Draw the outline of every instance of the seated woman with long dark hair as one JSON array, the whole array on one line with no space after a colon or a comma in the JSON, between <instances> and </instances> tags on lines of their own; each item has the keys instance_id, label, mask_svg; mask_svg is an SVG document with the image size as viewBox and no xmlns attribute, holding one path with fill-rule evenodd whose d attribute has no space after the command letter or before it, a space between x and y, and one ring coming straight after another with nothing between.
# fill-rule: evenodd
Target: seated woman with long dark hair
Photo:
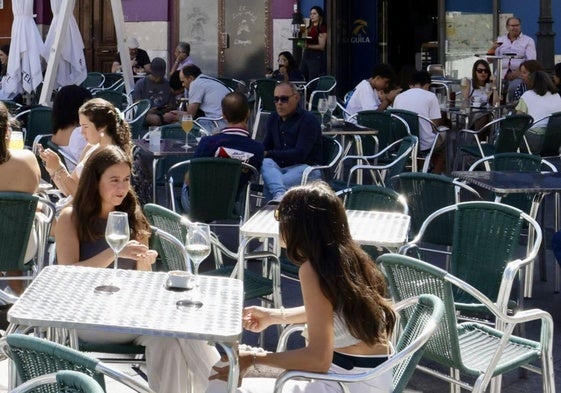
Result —
<instances>
[{"instance_id":1,"label":"seated woman with long dark hair","mask_svg":"<svg viewBox=\"0 0 561 393\"><path fill-rule=\"evenodd\" d=\"M250 351L240 351L240 368L242 377L251 366L265 365L288 370L294 369L313 372L332 372L350 374L361 373L380 364L394 353L389 339L396 319L389 300L385 298L386 286L383 276L369 256L352 240L344 207L341 201L325 182L316 182L292 188L284 196L275 214L279 222L281 245L285 246L289 259L298 266L304 306L287 309L272 309L260 307L249 307L244 310L242 323L245 329L258 333L274 324L307 323L307 347L278 353ZM392 370L379 378L347 385L353 393L389 392L392 388ZM338 391L337 383L322 381L305 382L291 381L283 389L283 393ZM238 392L272 393L275 381L271 378L244 378ZM212 381L207 392L224 392L226 388L225 382L213 380L227 378L228 367L214 367L217 373L211 377Z\"/></svg>"}]
</instances>

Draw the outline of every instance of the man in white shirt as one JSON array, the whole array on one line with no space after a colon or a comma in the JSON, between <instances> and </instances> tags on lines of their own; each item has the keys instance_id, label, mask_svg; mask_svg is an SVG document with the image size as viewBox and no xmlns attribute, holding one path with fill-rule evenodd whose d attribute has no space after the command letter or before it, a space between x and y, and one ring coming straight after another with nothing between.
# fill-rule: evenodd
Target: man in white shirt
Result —
<instances>
[{"instance_id":1,"label":"man in white shirt","mask_svg":"<svg viewBox=\"0 0 561 393\"><path fill-rule=\"evenodd\" d=\"M213 118L220 118L222 114L221 100L230 92L230 89L217 79L203 74L198 66L191 64L183 68L180 73L180 79L184 87L188 92L189 103L187 109L187 113L191 114L194 119L203 116ZM170 111L163 118L168 122L174 122L173 117L179 118L179 111ZM226 124L223 120L220 129Z\"/></svg>"},{"instance_id":2,"label":"man in white shirt","mask_svg":"<svg viewBox=\"0 0 561 393\"><path fill-rule=\"evenodd\" d=\"M414 112L431 120L438 126L442 124L440 107L437 96L429 90L431 82L431 75L426 71L416 71L412 77L412 83L409 89L395 97L393 108L406 110ZM445 168L444 141L444 134L435 135L431 126L426 121L420 120L419 125L419 157L428 154L435 138L439 138L435 147L431 161L433 168L432 173L442 173Z\"/></svg>"},{"instance_id":3,"label":"man in white shirt","mask_svg":"<svg viewBox=\"0 0 561 393\"><path fill-rule=\"evenodd\" d=\"M355 88L346 106L346 109L350 117L360 111L369 110L374 110L383 111L392 103L395 97L402 89L399 88L386 92L392 82L396 81L396 75L392 68L386 64L379 64L373 67L372 76L368 79L361 81Z\"/></svg>"},{"instance_id":4,"label":"man in white shirt","mask_svg":"<svg viewBox=\"0 0 561 393\"><path fill-rule=\"evenodd\" d=\"M521 33L521 19L517 17L509 17L506 22L507 34L498 37L497 40L490 50L492 54L505 56L511 54L516 56L516 58L508 59L503 59L502 63L501 78L508 81L508 101L512 101L514 96L514 91L522 82L519 68L522 62L526 60L535 60L537 56L534 40L528 36Z\"/></svg>"}]
</instances>

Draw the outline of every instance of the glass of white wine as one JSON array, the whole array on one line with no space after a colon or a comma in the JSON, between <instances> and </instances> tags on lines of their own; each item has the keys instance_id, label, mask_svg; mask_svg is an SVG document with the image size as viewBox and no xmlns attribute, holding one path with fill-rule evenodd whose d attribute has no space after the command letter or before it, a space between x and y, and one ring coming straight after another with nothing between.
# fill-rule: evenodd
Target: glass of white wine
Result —
<instances>
[{"instance_id":1,"label":"glass of white wine","mask_svg":"<svg viewBox=\"0 0 561 393\"><path fill-rule=\"evenodd\" d=\"M194 270L194 274L198 276L198 270L202 261L209 256L211 244L210 237L210 228L208 224L195 222L189 225L186 237L186 251L193 264Z\"/></svg>"},{"instance_id":2,"label":"glass of white wine","mask_svg":"<svg viewBox=\"0 0 561 393\"><path fill-rule=\"evenodd\" d=\"M320 98L318 101L318 105L317 107L318 111L321 115L321 128L324 129L325 127L324 122L324 118L325 114L328 110L328 106L327 99L323 98Z\"/></svg>"},{"instance_id":3,"label":"glass of white wine","mask_svg":"<svg viewBox=\"0 0 561 393\"><path fill-rule=\"evenodd\" d=\"M130 233L128 215L126 212L120 212L114 211L109 214L106 227L105 236L106 241L114 252L115 258L113 268L112 282L109 284L96 287L95 291L99 292L112 293L119 291L120 289L116 284L117 277L118 256L130 239Z\"/></svg>"},{"instance_id":4,"label":"glass of white wine","mask_svg":"<svg viewBox=\"0 0 561 393\"><path fill-rule=\"evenodd\" d=\"M201 262L209 255L211 250L210 231L209 225L204 223L191 223L188 228L186 238L185 247L188 257L193 263L195 278L195 286L198 286L198 272ZM198 308L203 305L199 295L196 291L187 299L178 300L176 303L178 307L193 307Z\"/></svg>"},{"instance_id":5,"label":"glass of white wine","mask_svg":"<svg viewBox=\"0 0 561 393\"><path fill-rule=\"evenodd\" d=\"M333 118L334 112L337 107L337 99L336 95L329 95L327 99L327 104L330 115L329 116L329 124L331 124L331 119Z\"/></svg>"},{"instance_id":6,"label":"glass of white wine","mask_svg":"<svg viewBox=\"0 0 561 393\"><path fill-rule=\"evenodd\" d=\"M186 134L186 142L184 146L183 146L186 150L190 149L190 147L188 143L188 140L189 134L193 127L193 119L192 115L188 114L182 114L181 117L181 125L183 130Z\"/></svg>"}]
</instances>

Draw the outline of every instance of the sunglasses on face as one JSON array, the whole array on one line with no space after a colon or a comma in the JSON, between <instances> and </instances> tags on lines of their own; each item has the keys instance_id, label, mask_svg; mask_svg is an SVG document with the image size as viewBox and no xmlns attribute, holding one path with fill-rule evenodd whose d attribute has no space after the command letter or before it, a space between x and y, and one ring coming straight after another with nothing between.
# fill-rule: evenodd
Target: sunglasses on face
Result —
<instances>
[{"instance_id":1,"label":"sunglasses on face","mask_svg":"<svg viewBox=\"0 0 561 393\"><path fill-rule=\"evenodd\" d=\"M274 95L273 100L276 104L277 102L286 103L289 101L290 97L291 97L295 94L288 96L275 96Z\"/></svg>"},{"instance_id":2,"label":"sunglasses on face","mask_svg":"<svg viewBox=\"0 0 561 393\"><path fill-rule=\"evenodd\" d=\"M479 73L488 73L488 70L484 69L476 69L476 72Z\"/></svg>"}]
</instances>

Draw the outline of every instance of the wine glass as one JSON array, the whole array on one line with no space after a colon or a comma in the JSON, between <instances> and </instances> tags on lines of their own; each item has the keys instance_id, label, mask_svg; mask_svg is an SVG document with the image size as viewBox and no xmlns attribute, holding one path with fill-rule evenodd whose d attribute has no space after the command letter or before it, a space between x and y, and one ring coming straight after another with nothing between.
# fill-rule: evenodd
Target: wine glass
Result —
<instances>
[{"instance_id":1,"label":"wine glass","mask_svg":"<svg viewBox=\"0 0 561 393\"><path fill-rule=\"evenodd\" d=\"M210 228L208 224L202 223L193 223L189 225L186 237L186 251L194 266L194 274L198 276L198 270L201 263L210 253Z\"/></svg>"},{"instance_id":2,"label":"wine glass","mask_svg":"<svg viewBox=\"0 0 561 393\"><path fill-rule=\"evenodd\" d=\"M318 101L318 105L317 107L318 111L321 115L321 128L323 129L325 128L324 123L324 118L325 114L328 110L328 106L327 99L323 98L320 98Z\"/></svg>"},{"instance_id":3,"label":"wine glass","mask_svg":"<svg viewBox=\"0 0 561 393\"><path fill-rule=\"evenodd\" d=\"M337 108L337 99L336 95L329 95L327 99L327 104L330 115L329 119L331 119L336 108ZM331 124L331 120L329 121Z\"/></svg>"},{"instance_id":4,"label":"wine glass","mask_svg":"<svg viewBox=\"0 0 561 393\"><path fill-rule=\"evenodd\" d=\"M186 142L184 146L183 146L187 151L190 147L188 144L188 140L189 134L193 127L193 119L192 115L188 114L182 114L181 117L181 125L183 130L186 134Z\"/></svg>"},{"instance_id":5,"label":"wine glass","mask_svg":"<svg viewBox=\"0 0 561 393\"><path fill-rule=\"evenodd\" d=\"M118 256L129 240L130 234L128 216L127 212L119 212L115 211L109 213L106 227L105 236L106 241L114 252L115 257L112 282L109 284L96 287L95 291L100 292L113 293L119 291L119 287L115 285L117 272L118 260Z\"/></svg>"}]
</instances>

